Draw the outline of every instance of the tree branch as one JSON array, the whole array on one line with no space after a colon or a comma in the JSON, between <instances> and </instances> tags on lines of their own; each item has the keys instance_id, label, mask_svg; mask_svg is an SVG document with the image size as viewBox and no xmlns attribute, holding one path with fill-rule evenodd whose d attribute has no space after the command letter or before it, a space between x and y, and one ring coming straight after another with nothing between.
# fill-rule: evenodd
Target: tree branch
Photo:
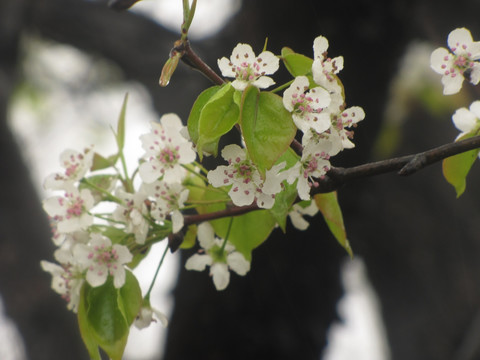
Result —
<instances>
[{"instance_id":1,"label":"tree branch","mask_svg":"<svg viewBox=\"0 0 480 360\"><path fill-rule=\"evenodd\" d=\"M351 181L363 178L371 177L399 170L397 175L404 176L411 175L420 170L430 165L454 155L466 152L480 147L480 136L476 136L471 138L443 145L420 153L374 162L361 165L349 168L332 167L324 178L318 180L318 186L312 190L312 194L323 193L334 191ZM203 214L191 215L185 215L184 220L185 226L226 217L237 216L260 209L255 203L251 205L240 207L232 206L220 211Z\"/></svg>"}]
</instances>

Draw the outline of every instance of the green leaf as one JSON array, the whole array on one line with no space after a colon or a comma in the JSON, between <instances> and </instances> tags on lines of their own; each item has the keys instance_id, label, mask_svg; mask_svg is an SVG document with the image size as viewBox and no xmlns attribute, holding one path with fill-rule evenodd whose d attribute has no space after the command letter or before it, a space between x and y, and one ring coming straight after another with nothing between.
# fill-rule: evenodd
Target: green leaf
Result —
<instances>
[{"instance_id":1,"label":"green leaf","mask_svg":"<svg viewBox=\"0 0 480 360\"><path fill-rule=\"evenodd\" d=\"M204 107L212 97L220 88L220 86L213 86L203 91L197 98L192 108L188 119L187 126L190 137L192 141L196 144L199 138L199 124L200 116L201 112Z\"/></svg>"},{"instance_id":2,"label":"green leaf","mask_svg":"<svg viewBox=\"0 0 480 360\"><path fill-rule=\"evenodd\" d=\"M290 113L284 108L282 98L275 94L268 92L260 92L255 86L250 86L245 89L242 100L242 107L240 117L240 121L242 132L250 158L257 166L262 175L275 164L278 159L289 147L296 133L297 129L294 124Z\"/></svg>"},{"instance_id":3,"label":"green leaf","mask_svg":"<svg viewBox=\"0 0 480 360\"><path fill-rule=\"evenodd\" d=\"M128 93L127 93L124 98L121 111L119 117L117 127L116 140L119 154L123 152L124 145L125 139L125 126L126 110L128 98Z\"/></svg>"},{"instance_id":4,"label":"green leaf","mask_svg":"<svg viewBox=\"0 0 480 360\"><path fill-rule=\"evenodd\" d=\"M442 165L443 174L448 183L450 183L454 188L456 192L457 198L461 196L465 190L466 186L466 178L473 164L479 155L480 149L474 149L469 151L449 157L443 160ZM456 141L470 138L479 134L480 130L475 130L461 137Z\"/></svg>"},{"instance_id":5,"label":"green leaf","mask_svg":"<svg viewBox=\"0 0 480 360\"><path fill-rule=\"evenodd\" d=\"M223 135L229 132L238 121L239 115L239 108L234 99L235 90L230 83L226 83L214 94L201 110L198 122L198 138L197 147L199 155L205 150L212 153L216 156L218 152L218 142Z\"/></svg>"},{"instance_id":6,"label":"green leaf","mask_svg":"<svg viewBox=\"0 0 480 360\"><path fill-rule=\"evenodd\" d=\"M284 190L275 196L275 203L273 207L269 210L272 215L284 233L286 230L286 219L291 208L297 196L297 191L296 184L289 184L284 181ZM290 147L279 159L276 164L283 162L281 161L286 161L286 166L284 170L288 169L294 165L298 161L299 157Z\"/></svg>"},{"instance_id":7,"label":"green leaf","mask_svg":"<svg viewBox=\"0 0 480 360\"><path fill-rule=\"evenodd\" d=\"M84 302L85 300L86 319L81 320L88 325L83 327L89 332L87 339L89 352L94 342L104 350L112 360L121 360L128 337L130 327L136 315L140 309L142 302L141 290L135 277L131 272L126 271L126 281L123 287L119 289L114 288L112 277L109 277L104 285L94 288L85 284Z\"/></svg>"},{"instance_id":8,"label":"green leaf","mask_svg":"<svg viewBox=\"0 0 480 360\"><path fill-rule=\"evenodd\" d=\"M288 48L283 48L281 53L281 57L283 61L285 66L292 76L295 77L303 75L311 74L312 70L313 59L307 57L301 54L296 53L292 50Z\"/></svg>"},{"instance_id":9,"label":"green leaf","mask_svg":"<svg viewBox=\"0 0 480 360\"><path fill-rule=\"evenodd\" d=\"M88 188L97 202L104 201L114 201L115 197L113 197L110 193L115 184L113 183L118 179L118 175L106 174L99 175L94 175L87 178L82 179L79 185L79 189Z\"/></svg>"},{"instance_id":10,"label":"green leaf","mask_svg":"<svg viewBox=\"0 0 480 360\"><path fill-rule=\"evenodd\" d=\"M331 193L317 194L314 197L316 204L323 216L330 230L342 247L346 250L349 255L353 258L353 253L346 235L342 212L338 201L336 192L329 192Z\"/></svg>"},{"instance_id":11,"label":"green leaf","mask_svg":"<svg viewBox=\"0 0 480 360\"><path fill-rule=\"evenodd\" d=\"M118 302L119 308L126 320L127 324L131 325L135 319L139 312L142 305L143 301L141 290L138 281L134 275L130 271L126 271L126 275L125 284L118 291Z\"/></svg>"},{"instance_id":12,"label":"green leaf","mask_svg":"<svg viewBox=\"0 0 480 360\"><path fill-rule=\"evenodd\" d=\"M98 345L94 338L93 333L90 327L87 316L86 303L86 297L85 293L88 286L85 282L81 289L80 295L80 299L78 309L77 316L80 332L82 339L92 360L102 360L98 349Z\"/></svg>"}]
</instances>

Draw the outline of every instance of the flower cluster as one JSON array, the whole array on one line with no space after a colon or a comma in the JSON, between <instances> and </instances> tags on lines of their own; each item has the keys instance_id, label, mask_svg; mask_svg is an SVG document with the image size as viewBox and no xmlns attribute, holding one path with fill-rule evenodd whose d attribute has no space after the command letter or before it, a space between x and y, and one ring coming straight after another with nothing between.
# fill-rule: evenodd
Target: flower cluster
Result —
<instances>
[{"instance_id":1,"label":"flower cluster","mask_svg":"<svg viewBox=\"0 0 480 360\"><path fill-rule=\"evenodd\" d=\"M292 117L296 126L303 134L302 140L303 150L300 161L289 169L287 180L289 184L297 181L298 196L303 200L310 200L310 188L318 185L317 179L322 177L327 173L331 166L329 161L330 157L338 154L341 150L355 147L351 141L353 134L352 128L366 116L363 109L357 106L346 109L343 88L337 74L343 69L343 57L327 58L328 41L325 37L319 36L313 41L314 59L311 70L312 78L305 76L297 76L283 95L283 102L286 109L292 113Z\"/></svg>"},{"instance_id":2,"label":"flower cluster","mask_svg":"<svg viewBox=\"0 0 480 360\"><path fill-rule=\"evenodd\" d=\"M115 288L121 288L125 283L127 267L142 248L164 239L169 229L173 232L178 232L183 226L183 216L181 212L188 197L189 191L182 183L187 173L182 165L191 163L197 158L190 141L182 135L186 133L180 119L175 114L165 114L158 123L152 123L152 131L140 137L145 151L144 159L134 173L138 173L142 181L136 191L133 186L134 180L127 174L96 173L92 174L90 170L102 170L112 166L99 166L94 163L95 157L93 149L89 148L82 152L67 150L61 154L60 161L64 171L48 176L44 184L45 189L61 193L44 200L43 205L51 220L54 242L58 247L54 254L57 263L42 261L43 269L52 274L52 288L66 299L69 308L76 312L79 304L80 290L86 282L92 287L102 286L111 277ZM104 203L114 203L114 208L109 212L100 212ZM145 311L138 316L145 318Z\"/></svg>"}]
</instances>

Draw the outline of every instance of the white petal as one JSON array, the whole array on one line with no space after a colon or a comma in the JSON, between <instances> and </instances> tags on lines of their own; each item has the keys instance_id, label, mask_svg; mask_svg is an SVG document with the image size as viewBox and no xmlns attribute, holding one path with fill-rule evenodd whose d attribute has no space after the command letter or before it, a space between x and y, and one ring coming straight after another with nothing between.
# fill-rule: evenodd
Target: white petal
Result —
<instances>
[{"instance_id":1,"label":"white petal","mask_svg":"<svg viewBox=\"0 0 480 360\"><path fill-rule=\"evenodd\" d=\"M125 264L131 262L133 258L133 256L125 245L116 244L112 246L114 247L113 248L116 252L118 257L117 259L117 263L121 264Z\"/></svg>"},{"instance_id":2,"label":"white petal","mask_svg":"<svg viewBox=\"0 0 480 360\"><path fill-rule=\"evenodd\" d=\"M322 59L324 58L323 54L326 52L329 46L328 40L325 37L321 36L317 36L319 37L315 38L313 46L314 56L315 59L319 58Z\"/></svg>"},{"instance_id":3,"label":"white petal","mask_svg":"<svg viewBox=\"0 0 480 360\"><path fill-rule=\"evenodd\" d=\"M122 287L125 283L126 273L125 268L122 266L118 266L118 268L113 272L114 280L114 287L117 288L117 289Z\"/></svg>"},{"instance_id":4,"label":"white petal","mask_svg":"<svg viewBox=\"0 0 480 360\"><path fill-rule=\"evenodd\" d=\"M227 264L219 263L215 263L211 266L210 271L210 273L213 277L213 281L216 288L219 291L223 290L228 286L230 278L230 273L229 273Z\"/></svg>"},{"instance_id":5,"label":"white petal","mask_svg":"<svg viewBox=\"0 0 480 360\"><path fill-rule=\"evenodd\" d=\"M139 167L139 174L143 182L148 183L146 184L152 183L158 179L160 177L161 173L161 166L159 162L154 160L142 163Z\"/></svg>"},{"instance_id":6,"label":"white petal","mask_svg":"<svg viewBox=\"0 0 480 360\"><path fill-rule=\"evenodd\" d=\"M470 45L473 41L471 34L469 30L465 28L458 28L454 30L448 35L448 39L447 41L449 48L453 51L458 54L457 50L458 46L465 45ZM459 49L460 51L464 49Z\"/></svg>"},{"instance_id":7,"label":"white petal","mask_svg":"<svg viewBox=\"0 0 480 360\"><path fill-rule=\"evenodd\" d=\"M239 275L244 276L250 269L250 262L246 260L244 256L241 253L237 252L233 252L227 256L227 263L229 267Z\"/></svg>"},{"instance_id":8,"label":"white petal","mask_svg":"<svg viewBox=\"0 0 480 360\"><path fill-rule=\"evenodd\" d=\"M480 101L478 100L476 101L475 101L470 105L469 110L475 115L477 119L480 119Z\"/></svg>"},{"instance_id":9,"label":"white petal","mask_svg":"<svg viewBox=\"0 0 480 360\"><path fill-rule=\"evenodd\" d=\"M86 275L86 279L89 284L93 287L97 287L102 285L104 284L106 280L108 275L108 271L106 267L96 267L92 269L94 270L88 270Z\"/></svg>"},{"instance_id":10,"label":"white petal","mask_svg":"<svg viewBox=\"0 0 480 360\"><path fill-rule=\"evenodd\" d=\"M433 51L430 57L430 65L433 70L438 73L443 75L445 71L445 68L441 66L443 65L447 65L445 64L452 59L452 56L448 50L442 47L438 48ZM447 60L444 59L447 58Z\"/></svg>"},{"instance_id":11,"label":"white petal","mask_svg":"<svg viewBox=\"0 0 480 360\"><path fill-rule=\"evenodd\" d=\"M193 254L185 263L185 268L188 270L203 271L206 267L207 265L211 265L212 263L212 258L208 255Z\"/></svg>"},{"instance_id":12,"label":"white petal","mask_svg":"<svg viewBox=\"0 0 480 360\"><path fill-rule=\"evenodd\" d=\"M203 222L198 226L197 233L198 240L201 247L206 250L210 249L215 243L215 234L213 226L208 222Z\"/></svg>"},{"instance_id":13,"label":"white petal","mask_svg":"<svg viewBox=\"0 0 480 360\"><path fill-rule=\"evenodd\" d=\"M256 60L260 68L259 72L261 73L268 74L272 74L276 72L278 70L279 66L279 58L269 51L264 51L258 56Z\"/></svg>"},{"instance_id":14,"label":"white petal","mask_svg":"<svg viewBox=\"0 0 480 360\"><path fill-rule=\"evenodd\" d=\"M250 205L254 200L255 196L255 192L253 188L249 187L242 187L237 184L234 184L228 193L234 204L238 206L243 206Z\"/></svg>"},{"instance_id":15,"label":"white petal","mask_svg":"<svg viewBox=\"0 0 480 360\"><path fill-rule=\"evenodd\" d=\"M330 104L331 100L330 93L321 87L317 87L313 89L312 89L308 92L308 96L312 98L313 100L311 104L311 105L314 109L318 110L322 108L325 108Z\"/></svg>"},{"instance_id":16,"label":"white petal","mask_svg":"<svg viewBox=\"0 0 480 360\"><path fill-rule=\"evenodd\" d=\"M245 63L251 64L253 63L255 59L255 55L250 45L246 44L242 44L240 43L233 49L231 57L231 61L234 65L239 66L243 63L247 62Z\"/></svg>"},{"instance_id":17,"label":"white petal","mask_svg":"<svg viewBox=\"0 0 480 360\"><path fill-rule=\"evenodd\" d=\"M236 79L231 83L234 88L239 91L243 91L250 83L244 80Z\"/></svg>"},{"instance_id":18,"label":"white petal","mask_svg":"<svg viewBox=\"0 0 480 360\"><path fill-rule=\"evenodd\" d=\"M170 135L178 135L179 131L183 128L183 124L181 120L177 114L173 113L167 113L162 116L160 120L160 123L168 133Z\"/></svg>"},{"instance_id":19,"label":"white petal","mask_svg":"<svg viewBox=\"0 0 480 360\"><path fill-rule=\"evenodd\" d=\"M235 144L231 144L226 146L222 149L221 154L224 159L228 161L234 161L236 160L241 161L246 159L245 152L241 147Z\"/></svg>"},{"instance_id":20,"label":"white petal","mask_svg":"<svg viewBox=\"0 0 480 360\"><path fill-rule=\"evenodd\" d=\"M252 83L252 85L258 88L263 89L267 88L275 84L275 81L271 78L267 76L261 76Z\"/></svg>"},{"instance_id":21,"label":"white petal","mask_svg":"<svg viewBox=\"0 0 480 360\"><path fill-rule=\"evenodd\" d=\"M444 86L443 94L446 95L450 95L458 93L461 89L464 78L461 74L457 73L455 77L447 76L444 75L442 78L442 83Z\"/></svg>"},{"instance_id":22,"label":"white petal","mask_svg":"<svg viewBox=\"0 0 480 360\"><path fill-rule=\"evenodd\" d=\"M178 210L174 210L172 213L171 217L172 223L172 232L175 233L176 233L182 229L184 224L184 218L182 213Z\"/></svg>"},{"instance_id":23,"label":"white petal","mask_svg":"<svg viewBox=\"0 0 480 360\"><path fill-rule=\"evenodd\" d=\"M473 66L469 75L470 79L470 83L477 85L480 81L480 65L479 63L475 62Z\"/></svg>"},{"instance_id":24,"label":"white petal","mask_svg":"<svg viewBox=\"0 0 480 360\"><path fill-rule=\"evenodd\" d=\"M288 214L289 216L293 226L297 229L302 231L307 229L309 226L309 222L304 219L302 215L298 212L294 211L292 211Z\"/></svg>"},{"instance_id":25,"label":"white petal","mask_svg":"<svg viewBox=\"0 0 480 360\"><path fill-rule=\"evenodd\" d=\"M478 120L474 113L465 108L460 108L453 114L452 119L454 124L457 129L464 133L471 131L475 126L476 125Z\"/></svg>"},{"instance_id":26,"label":"white petal","mask_svg":"<svg viewBox=\"0 0 480 360\"><path fill-rule=\"evenodd\" d=\"M220 165L215 169L208 172L207 177L208 180L212 186L217 187L229 185L231 182L230 178L228 178L225 174L225 170L229 169L227 168L229 167L223 165Z\"/></svg>"},{"instance_id":27,"label":"white petal","mask_svg":"<svg viewBox=\"0 0 480 360\"><path fill-rule=\"evenodd\" d=\"M218 59L218 66L221 72L224 77L235 77L236 75L236 73L232 70L233 66L230 62L230 60L225 57Z\"/></svg>"}]
</instances>

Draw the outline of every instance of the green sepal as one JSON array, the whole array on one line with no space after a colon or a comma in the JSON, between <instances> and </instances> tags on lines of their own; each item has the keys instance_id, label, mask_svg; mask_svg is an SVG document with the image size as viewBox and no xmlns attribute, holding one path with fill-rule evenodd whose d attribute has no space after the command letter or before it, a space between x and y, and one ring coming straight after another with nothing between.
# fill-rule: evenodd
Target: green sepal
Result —
<instances>
[{"instance_id":1,"label":"green sepal","mask_svg":"<svg viewBox=\"0 0 480 360\"><path fill-rule=\"evenodd\" d=\"M349 242L347 238L346 231L344 224L342 212L340 206L338 202L337 194L334 190L334 192L319 194L314 195L314 199L316 204L323 216L331 232L334 236L338 242L347 252L353 259L353 253Z\"/></svg>"},{"instance_id":2,"label":"green sepal","mask_svg":"<svg viewBox=\"0 0 480 360\"><path fill-rule=\"evenodd\" d=\"M473 164L478 157L480 149L473 149L444 159L442 163L442 168L443 174L448 183L450 183L455 189L457 198L462 195L466 188L466 178ZM457 141L467 139L479 135L480 131L478 128L460 137Z\"/></svg>"},{"instance_id":3,"label":"green sepal","mask_svg":"<svg viewBox=\"0 0 480 360\"><path fill-rule=\"evenodd\" d=\"M249 86L244 91L240 116L240 123L243 136L250 158L256 165L263 177L265 176L265 172L273 166L281 155L288 149L297 131L296 127L289 112L284 108L282 98L275 94L268 92L260 92L259 89L253 86Z\"/></svg>"},{"instance_id":4,"label":"green sepal","mask_svg":"<svg viewBox=\"0 0 480 360\"><path fill-rule=\"evenodd\" d=\"M100 170L111 167L115 165L120 155L116 154L112 155L108 157L105 157L95 152L93 158L92 165L90 169L92 171Z\"/></svg>"}]
</instances>

